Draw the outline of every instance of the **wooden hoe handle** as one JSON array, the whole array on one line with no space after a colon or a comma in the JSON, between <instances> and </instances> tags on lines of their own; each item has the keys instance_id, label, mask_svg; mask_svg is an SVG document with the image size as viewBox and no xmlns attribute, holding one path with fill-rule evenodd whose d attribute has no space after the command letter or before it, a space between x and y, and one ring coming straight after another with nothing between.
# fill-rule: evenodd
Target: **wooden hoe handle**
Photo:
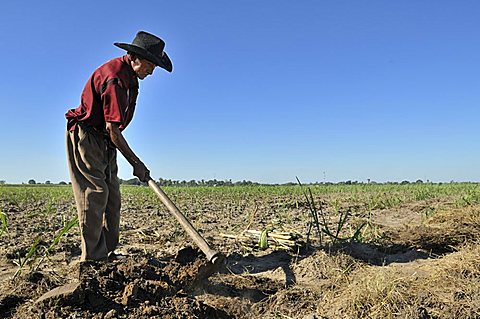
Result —
<instances>
[{"instance_id":1,"label":"wooden hoe handle","mask_svg":"<svg viewBox=\"0 0 480 319\"><path fill-rule=\"evenodd\" d=\"M205 240L197 231L192 225L189 221L180 211L176 206L158 185L150 178L148 181L148 184L158 196L162 202L175 217L184 229L206 256L211 263L215 264L220 254L216 251L210 248L208 244Z\"/></svg>"}]
</instances>

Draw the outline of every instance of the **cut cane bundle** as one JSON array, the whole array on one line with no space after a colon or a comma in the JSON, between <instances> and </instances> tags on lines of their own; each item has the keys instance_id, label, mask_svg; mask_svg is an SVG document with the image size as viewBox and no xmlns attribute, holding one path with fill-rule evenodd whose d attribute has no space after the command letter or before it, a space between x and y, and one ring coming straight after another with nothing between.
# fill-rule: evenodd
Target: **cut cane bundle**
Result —
<instances>
[{"instance_id":1,"label":"cut cane bundle","mask_svg":"<svg viewBox=\"0 0 480 319\"><path fill-rule=\"evenodd\" d=\"M264 249L268 248L288 250L295 251L304 246L304 242L302 240L301 235L295 233L282 231L269 231L265 230L261 231L257 230L247 230L238 235L224 234L220 234L222 237L234 239L240 242L244 245L248 247Z\"/></svg>"}]
</instances>

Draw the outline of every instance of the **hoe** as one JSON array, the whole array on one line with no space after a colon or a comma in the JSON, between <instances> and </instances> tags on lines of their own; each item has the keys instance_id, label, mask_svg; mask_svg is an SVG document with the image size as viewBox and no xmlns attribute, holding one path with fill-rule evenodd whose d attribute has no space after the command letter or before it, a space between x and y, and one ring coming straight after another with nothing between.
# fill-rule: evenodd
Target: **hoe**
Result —
<instances>
[{"instance_id":1,"label":"hoe","mask_svg":"<svg viewBox=\"0 0 480 319\"><path fill-rule=\"evenodd\" d=\"M202 251L206 255L207 259L213 266L210 272L214 272L220 268L223 264L225 260L225 256L209 247L208 243L205 240L197 231L189 221L180 211L177 207L157 184L149 177L148 184L153 190L157 195L162 202L174 216L195 243Z\"/></svg>"}]
</instances>

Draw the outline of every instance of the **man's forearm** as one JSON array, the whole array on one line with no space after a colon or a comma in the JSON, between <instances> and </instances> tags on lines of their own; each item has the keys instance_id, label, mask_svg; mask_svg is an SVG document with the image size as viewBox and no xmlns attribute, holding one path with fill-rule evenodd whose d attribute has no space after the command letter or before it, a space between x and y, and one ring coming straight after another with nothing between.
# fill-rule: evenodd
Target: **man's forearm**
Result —
<instances>
[{"instance_id":1,"label":"man's forearm","mask_svg":"<svg viewBox=\"0 0 480 319\"><path fill-rule=\"evenodd\" d=\"M129 146L127 142L123 136L117 124L111 123L107 123L106 126L107 131L112 142L122 154L131 165L134 166L142 161L140 160Z\"/></svg>"},{"instance_id":2,"label":"man's forearm","mask_svg":"<svg viewBox=\"0 0 480 319\"><path fill-rule=\"evenodd\" d=\"M120 151L127 160L133 167L133 175L139 178L139 180L143 182L147 182L151 178L150 173L148 169L144 164L135 154L129 146L127 142L123 136L117 124L107 122L106 129L109 135L112 142Z\"/></svg>"}]
</instances>

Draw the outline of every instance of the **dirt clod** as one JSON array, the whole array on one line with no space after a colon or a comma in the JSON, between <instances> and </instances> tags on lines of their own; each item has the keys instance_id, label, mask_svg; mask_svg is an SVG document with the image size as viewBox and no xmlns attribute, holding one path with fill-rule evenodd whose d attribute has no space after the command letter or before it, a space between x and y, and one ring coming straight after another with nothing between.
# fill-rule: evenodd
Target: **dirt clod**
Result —
<instances>
[{"instance_id":1,"label":"dirt clod","mask_svg":"<svg viewBox=\"0 0 480 319\"><path fill-rule=\"evenodd\" d=\"M122 304L126 306L134 300L136 299L138 290L138 286L134 283L131 283L125 286L125 287L121 301Z\"/></svg>"},{"instance_id":2,"label":"dirt clod","mask_svg":"<svg viewBox=\"0 0 480 319\"><path fill-rule=\"evenodd\" d=\"M54 302L60 302L64 305L73 304L79 304L83 302L84 298L84 293L82 288L80 282L73 282L56 288L46 293L39 298L35 303L40 304L47 305Z\"/></svg>"},{"instance_id":3,"label":"dirt clod","mask_svg":"<svg viewBox=\"0 0 480 319\"><path fill-rule=\"evenodd\" d=\"M33 313L38 316L48 318L66 317L73 312L82 317L101 318L214 318L231 318L223 310L218 310L192 297L187 293L198 287L194 286L199 283L196 277L201 269L208 263L199 251L190 247L185 249L176 256L159 259L143 256L135 258L131 257L109 263L101 262L87 262L81 263L77 266L76 281L55 287L43 294L35 301L35 307L29 307L23 306L21 313L18 308L13 318L23 319L30 318ZM3 313L7 313L8 307L15 308L22 300L13 296L8 299L4 299Z\"/></svg>"}]
</instances>

